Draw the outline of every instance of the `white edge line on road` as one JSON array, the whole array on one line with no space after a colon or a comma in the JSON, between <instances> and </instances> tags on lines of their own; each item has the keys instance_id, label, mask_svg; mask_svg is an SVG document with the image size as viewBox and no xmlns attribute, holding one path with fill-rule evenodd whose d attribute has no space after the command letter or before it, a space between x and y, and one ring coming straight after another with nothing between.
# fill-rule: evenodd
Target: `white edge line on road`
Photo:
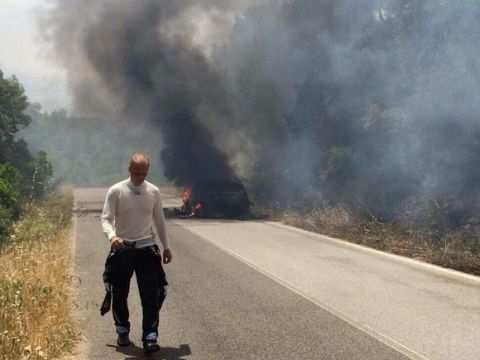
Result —
<instances>
[{"instance_id":1,"label":"white edge line on road","mask_svg":"<svg viewBox=\"0 0 480 360\"><path fill-rule=\"evenodd\" d=\"M223 251L227 253L283 286L316 305L372 337L411 359L416 360L427 360L429 359L389 337L380 333L362 321L358 320L343 312L302 292L268 271L233 251L211 240L202 234L190 228L184 226L180 223L174 220L170 221L196 235Z\"/></svg>"},{"instance_id":2,"label":"white edge line on road","mask_svg":"<svg viewBox=\"0 0 480 360\"><path fill-rule=\"evenodd\" d=\"M480 285L480 277L452 269L446 268L403 256L385 252L358 244L316 233L306 230L275 222L263 222L267 225L315 237L321 240L327 241L343 247L362 251L374 255L392 260L398 261L425 271L428 271L437 275L446 276L454 280L472 283L477 286Z\"/></svg>"}]
</instances>

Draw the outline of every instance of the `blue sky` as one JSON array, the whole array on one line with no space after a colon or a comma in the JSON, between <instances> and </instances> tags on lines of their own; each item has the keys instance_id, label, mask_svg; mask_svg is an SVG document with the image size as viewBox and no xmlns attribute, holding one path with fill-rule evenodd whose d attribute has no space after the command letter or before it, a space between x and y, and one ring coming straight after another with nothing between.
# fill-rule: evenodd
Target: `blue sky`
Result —
<instances>
[{"instance_id":1,"label":"blue sky","mask_svg":"<svg viewBox=\"0 0 480 360\"><path fill-rule=\"evenodd\" d=\"M68 109L69 100L66 89L65 71L48 58L48 51L47 44L41 40L38 30L36 15L41 9L50 5L48 0L0 0L0 68L6 77L16 76L22 84L31 103L39 102L45 111L52 111L59 108Z\"/></svg>"}]
</instances>

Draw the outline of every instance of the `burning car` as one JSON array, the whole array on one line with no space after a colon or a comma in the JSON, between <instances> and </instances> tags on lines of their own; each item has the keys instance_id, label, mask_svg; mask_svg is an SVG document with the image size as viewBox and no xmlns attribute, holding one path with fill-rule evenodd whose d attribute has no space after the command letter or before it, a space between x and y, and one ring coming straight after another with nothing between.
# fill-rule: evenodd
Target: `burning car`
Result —
<instances>
[{"instance_id":1,"label":"burning car","mask_svg":"<svg viewBox=\"0 0 480 360\"><path fill-rule=\"evenodd\" d=\"M181 209L181 213L186 216L224 217L233 217L245 215L249 213L250 202L246 191L243 185L239 181L229 180L215 180L209 182L202 186L197 186L194 191L190 188L185 188L182 194L183 205Z\"/></svg>"}]
</instances>

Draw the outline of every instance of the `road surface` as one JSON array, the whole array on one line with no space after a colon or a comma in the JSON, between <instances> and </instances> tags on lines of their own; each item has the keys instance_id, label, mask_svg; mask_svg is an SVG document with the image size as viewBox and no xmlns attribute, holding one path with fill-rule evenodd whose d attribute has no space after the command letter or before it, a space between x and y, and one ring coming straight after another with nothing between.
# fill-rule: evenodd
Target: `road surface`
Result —
<instances>
[{"instance_id":1,"label":"road surface","mask_svg":"<svg viewBox=\"0 0 480 360\"><path fill-rule=\"evenodd\" d=\"M480 279L402 258L270 222L192 219L168 219L167 225L175 261L165 267L171 286L160 318L160 353L148 357L152 359L439 359L480 359ZM76 291L77 317L85 338L76 351L75 359L143 359L140 338L140 308L137 289L133 280L130 301L133 346L118 349L111 313L101 318L98 310L104 294L101 276L104 260L108 250L108 243L101 231L99 220L105 189L76 189L75 194L76 219L74 264ZM178 198L164 195L164 206L178 206Z\"/></svg>"}]
</instances>

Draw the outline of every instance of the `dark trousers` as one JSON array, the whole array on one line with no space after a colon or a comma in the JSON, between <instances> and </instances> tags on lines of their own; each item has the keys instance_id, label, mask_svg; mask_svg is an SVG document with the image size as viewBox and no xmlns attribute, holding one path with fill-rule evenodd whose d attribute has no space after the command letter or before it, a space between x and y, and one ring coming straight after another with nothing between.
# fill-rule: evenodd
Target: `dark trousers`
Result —
<instances>
[{"instance_id":1,"label":"dark trousers","mask_svg":"<svg viewBox=\"0 0 480 360\"><path fill-rule=\"evenodd\" d=\"M109 256L109 262L111 274L112 296L112 311L116 327L130 329L129 312L127 300L129 292L131 277L135 272L141 300L143 315L142 328L143 332L142 337L143 341L148 334L154 333L158 336L159 312L166 296L166 289L168 285L164 271L162 267L162 258L158 246L156 245L142 248L137 248L129 246L125 246L119 249L113 250Z\"/></svg>"}]
</instances>

